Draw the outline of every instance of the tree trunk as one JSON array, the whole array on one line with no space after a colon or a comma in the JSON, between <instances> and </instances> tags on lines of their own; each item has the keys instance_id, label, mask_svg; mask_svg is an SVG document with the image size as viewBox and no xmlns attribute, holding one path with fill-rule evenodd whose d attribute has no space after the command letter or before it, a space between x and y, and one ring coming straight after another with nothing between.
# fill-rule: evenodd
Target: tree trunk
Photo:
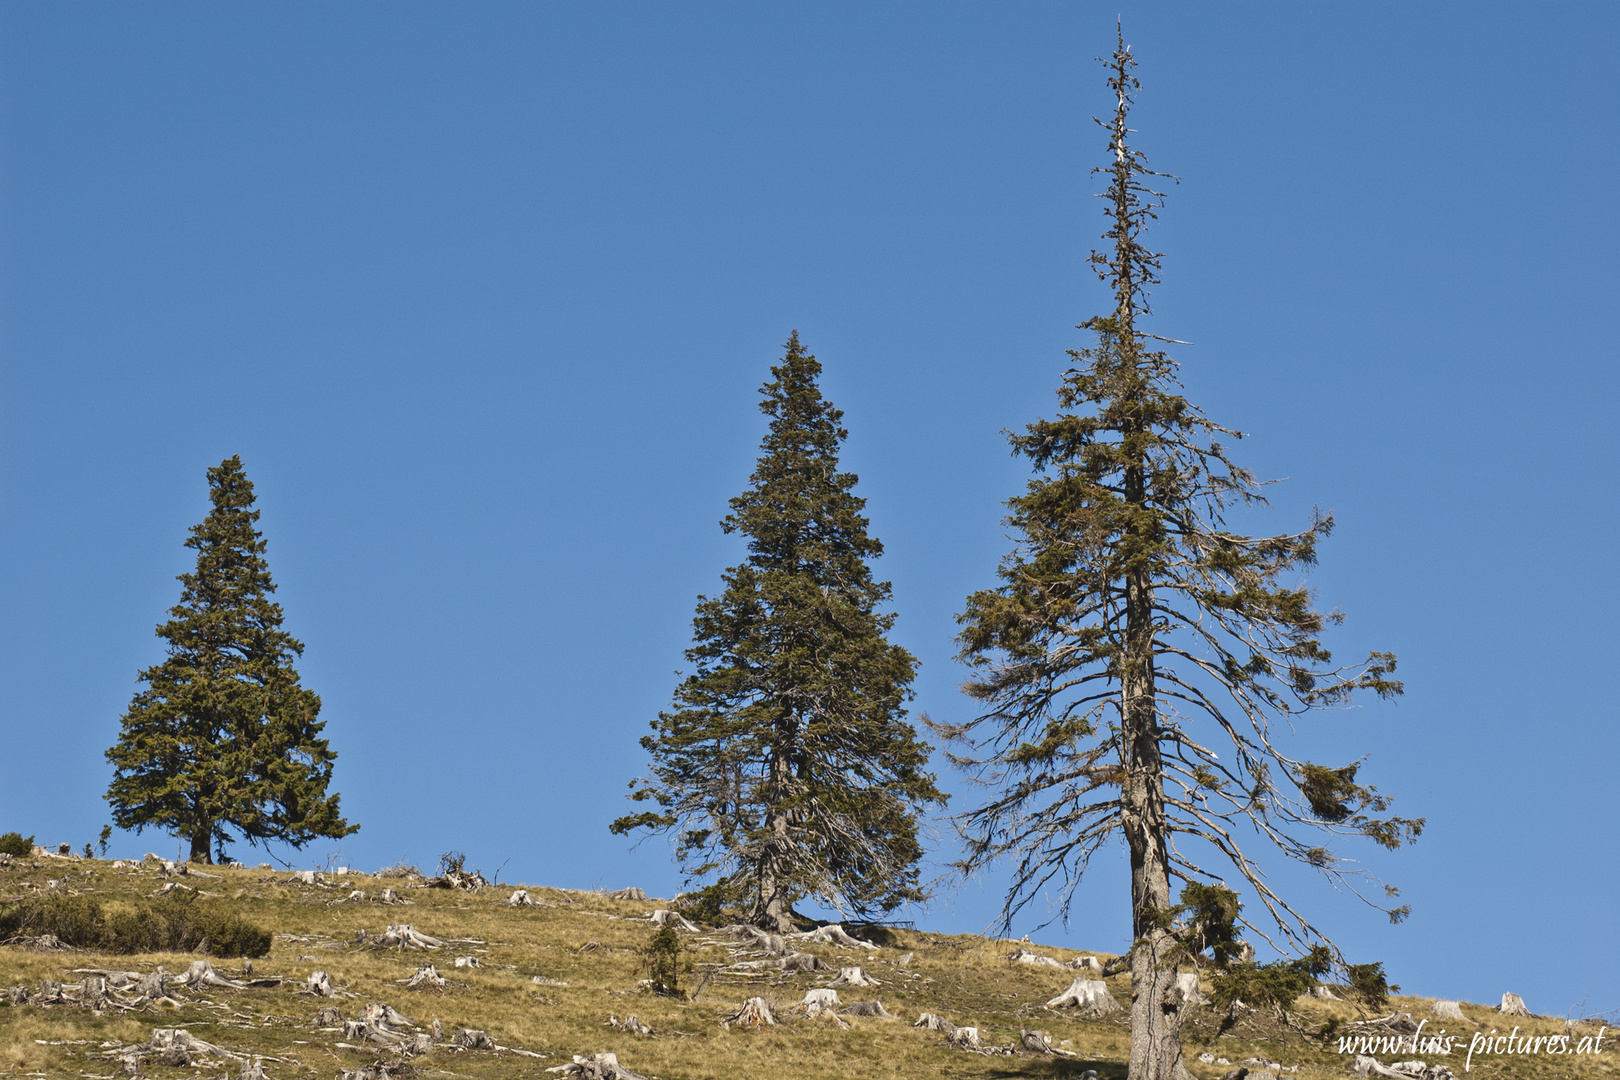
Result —
<instances>
[{"instance_id":1,"label":"tree trunk","mask_svg":"<svg viewBox=\"0 0 1620 1080\"><path fill-rule=\"evenodd\" d=\"M1134 944L1131 953L1131 1037L1129 1073L1131 1080L1191 1080L1180 1053L1183 1001L1172 956L1176 943L1165 914L1171 908L1162 763L1155 687L1152 591L1148 571L1142 566L1147 550L1127 551L1135 560L1125 574L1126 643L1121 672L1121 702L1125 763L1121 794L1121 818L1130 853ZM1143 466L1135 465L1125 469L1125 498L1134 507L1146 507L1147 496ZM1134 544L1146 550L1158 539L1132 528ZM1127 308L1125 347L1135 353Z\"/></svg>"},{"instance_id":2,"label":"tree trunk","mask_svg":"<svg viewBox=\"0 0 1620 1080\"><path fill-rule=\"evenodd\" d=\"M212 864L211 852L212 822L204 821L196 826L191 835L191 851L188 861L192 863L205 864Z\"/></svg>"},{"instance_id":3,"label":"tree trunk","mask_svg":"<svg viewBox=\"0 0 1620 1080\"><path fill-rule=\"evenodd\" d=\"M767 790L767 826L769 831L760 860L757 904L751 920L755 925L772 932L781 934L790 933L796 929L790 917L791 903L781 876L781 870L789 849L788 816L780 804L786 799L789 786L790 766L787 753L782 747L773 750L769 766L770 774ZM791 717L779 722L779 729L791 722Z\"/></svg>"}]
</instances>

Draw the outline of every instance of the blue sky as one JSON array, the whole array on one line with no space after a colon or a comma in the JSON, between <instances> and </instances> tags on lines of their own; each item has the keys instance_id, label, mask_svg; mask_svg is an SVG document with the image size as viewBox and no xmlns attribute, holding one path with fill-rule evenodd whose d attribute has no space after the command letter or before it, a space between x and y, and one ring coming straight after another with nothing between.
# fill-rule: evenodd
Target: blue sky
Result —
<instances>
[{"instance_id":1,"label":"blue sky","mask_svg":"<svg viewBox=\"0 0 1620 1080\"><path fill-rule=\"evenodd\" d=\"M695 601L743 551L716 523L749 474L764 425L755 393L792 328L822 360L895 593L896 637L923 660L915 707L945 721L970 717L953 654L954 615L1006 552L1000 503L1024 483L1000 433L1048 413L1078 323L1107 302L1084 263L1101 225L1094 166L1116 8L1097 5L11 5L0 8L0 828L83 844L106 822L104 758L188 560L186 529L206 513L205 468L238 453L256 484L288 629L305 641L304 682L323 696L345 810L363 831L296 857L370 867L458 848L507 881L678 889L667 848L606 833L644 759L635 743L673 688ZM1309 875L1278 867L1275 879L1357 959L1380 959L1407 990L1491 1002L1513 989L1541 1013L1616 1009L1616 713L1605 673L1614 668L1616 158L1620 17L1611 5L1158 5L1123 9L1142 75L1138 145L1180 180L1151 238L1167 255L1153 329L1176 339L1190 398L1249 437L1238 457L1264 476L1289 478L1245 528L1286 532L1321 504L1340 520L1313 580L1323 604L1349 613L1332 646L1398 652L1407 697L1300 726L1294 748L1327 761L1369 755L1363 774L1430 825L1418 846L1392 857L1353 852L1402 887L1415 915L1398 928ZM1118 951L1129 936L1125 876L1118 857L1099 865L1051 942ZM982 930L1000 901L994 874L913 914L939 930ZM165 848L150 834L115 838L115 854Z\"/></svg>"}]
</instances>

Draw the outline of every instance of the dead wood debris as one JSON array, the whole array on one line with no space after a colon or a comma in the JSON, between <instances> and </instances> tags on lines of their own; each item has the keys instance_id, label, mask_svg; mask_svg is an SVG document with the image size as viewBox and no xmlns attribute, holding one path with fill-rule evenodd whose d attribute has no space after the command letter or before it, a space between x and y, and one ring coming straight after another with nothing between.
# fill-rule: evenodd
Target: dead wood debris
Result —
<instances>
[{"instance_id":1,"label":"dead wood debris","mask_svg":"<svg viewBox=\"0 0 1620 1080\"><path fill-rule=\"evenodd\" d=\"M611 1013L604 1026L608 1026L618 1031L648 1036L654 1035L653 1028L641 1022L637 1016L631 1015L622 1018Z\"/></svg>"},{"instance_id":2,"label":"dead wood debris","mask_svg":"<svg viewBox=\"0 0 1620 1080\"><path fill-rule=\"evenodd\" d=\"M606 1052L586 1057L576 1055L570 1063L545 1070L563 1077L581 1080L645 1080L645 1078L622 1066L614 1053Z\"/></svg>"},{"instance_id":3,"label":"dead wood debris","mask_svg":"<svg viewBox=\"0 0 1620 1080\"><path fill-rule=\"evenodd\" d=\"M386 947L435 949L444 947L445 941L419 932L410 924L389 924L382 936L377 939L377 944Z\"/></svg>"},{"instance_id":4,"label":"dead wood debris","mask_svg":"<svg viewBox=\"0 0 1620 1080\"><path fill-rule=\"evenodd\" d=\"M652 912L649 918L656 925L661 927L672 926L678 930L694 933L700 932L700 928L675 911L664 909L659 909Z\"/></svg>"},{"instance_id":5,"label":"dead wood debris","mask_svg":"<svg viewBox=\"0 0 1620 1080\"><path fill-rule=\"evenodd\" d=\"M645 901L649 898L643 889L636 887L629 887L606 893L607 899L619 901Z\"/></svg>"},{"instance_id":6,"label":"dead wood debris","mask_svg":"<svg viewBox=\"0 0 1620 1080\"><path fill-rule=\"evenodd\" d=\"M423 965L407 980L398 980L403 983L407 989L429 989L444 990L448 984L447 980L438 974L435 965Z\"/></svg>"}]
</instances>

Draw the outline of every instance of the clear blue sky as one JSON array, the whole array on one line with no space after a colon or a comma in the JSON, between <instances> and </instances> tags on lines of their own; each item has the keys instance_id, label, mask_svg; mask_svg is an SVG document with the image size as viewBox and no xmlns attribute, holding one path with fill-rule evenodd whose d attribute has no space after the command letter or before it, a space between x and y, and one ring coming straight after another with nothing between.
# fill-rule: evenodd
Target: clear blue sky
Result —
<instances>
[{"instance_id":1,"label":"clear blue sky","mask_svg":"<svg viewBox=\"0 0 1620 1080\"><path fill-rule=\"evenodd\" d=\"M33 4L0 9L0 826L81 845L106 822L104 758L189 561L185 530L206 512L205 468L240 453L256 486L288 628L305 641L304 682L322 695L346 813L362 825L339 859L363 869L460 848L505 880L676 891L679 877L659 841L635 848L605 831L644 760L636 742L674 685L695 599L742 552L716 525L749 474L763 427L755 392L793 327L821 359L895 590L898 639L922 659L916 709L962 721L952 618L1005 552L1000 503L1024 481L999 432L1048 413L1076 324L1107 302L1083 263L1101 225L1091 169L1105 149L1089 118L1110 105L1095 57L1110 50L1117 7L1086 5ZM1620 12L1613 5L1154 5L1123 10L1142 68L1138 145L1181 180L1152 238L1167 255L1154 330L1177 339L1192 400L1246 433L1241 460L1287 482L1247 528L1285 532L1322 504L1341 521L1314 579L1324 605L1350 614L1333 646L1397 651L1408 695L1302 726L1295 748L1325 760L1370 756L1364 774L1430 827L1416 848L1369 863L1403 888L1416 913L1398 929L1308 875L1279 868L1277 880L1358 959L1379 958L1408 990L1491 1002L1511 988L1542 1013L1618 1008L1615 694L1616 149ZM1119 950L1128 936L1125 878L1118 858L1098 867L1056 943ZM916 919L937 929L982 930L1000 898L994 876L940 897ZM117 855L166 847L151 834L115 838Z\"/></svg>"}]
</instances>

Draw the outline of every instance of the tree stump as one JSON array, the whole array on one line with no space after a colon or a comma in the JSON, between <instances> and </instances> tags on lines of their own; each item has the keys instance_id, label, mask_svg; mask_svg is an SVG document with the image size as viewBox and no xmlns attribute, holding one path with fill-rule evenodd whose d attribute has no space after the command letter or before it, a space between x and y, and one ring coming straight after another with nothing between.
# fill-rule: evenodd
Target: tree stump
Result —
<instances>
[{"instance_id":1,"label":"tree stump","mask_svg":"<svg viewBox=\"0 0 1620 1080\"><path fill-rule=\"evenodd\" d=\"M1078 957L1065 965L1071 969L1093 972L1099 974L1103 972L1103 964L1094 956L1087 955Z\"/></svg>"},{"instance_id":2,"label":"tree stump","mask_svg":"<svg viewBox=\"0 0 1620 1080\"><path fill-rule=\"evenodd\" d=\"M475 956L464 956L455 958L454 965L457 968L482 968L485 966L480 959Z\"/></svg>"},{"instance_id":3,"label":"tree stump","mask_svg":"<svg viewBox=\"0 0 1620 1080\"><path fill-rule=\"evenodd\" d=\"M346 899L351 902L361 902L366 899L366 895L364 891L360 890L352 890Z\"/></svg>"},{"instance_id":4,"label":"tree stump","mask_svg":"<svg viewBox=\"0 0 1620 1080\"><path fill-rule=\"evenodd\" d=\"M868 976L860 966L855 967L842 967L838 976L829 985L833 987L844 986L869 987L877 987L882 985L879 981Z\"/></svg>"},{"instance_id":5,"label":"tree stump","mask_svg":"<svg viewBox=\"0 0 1620 1080\"><path fill-rule=\"evenodd\" d=\"M340 1012L336 1007L326 1006L318 1010L313 1021L314 1026L318 1028L339 1027L343 1022Z\"/></svg>"},{"instance_id":6,"label":"tree stump","mask_svg":"<svg viewBox=\"0 0 1620 1080\"><path fill-rule=\"evenodd\" d=\"M700 932L700 928L675 911L664 909L659 909L652 912L650 918L653 923L661 927L672 926L678 930L694 933Z\"/></svg>"},{"instance_id":7,"label":"tree stump","mask_svg":"<svg viewBox=\"0 0 1620 1080\"><path fill-rule=\"evenodd\" d=\"M424 988L442 990L447 986L447 980L438 974L435 966L430 964L420 968L408 979L403 981L406 989L420 989Z\"/></svg>"},{"instance_id":8,"label":"tree stump","mask_svg":"<svg viewBox=\"0 0 1620 1080\"><path fill-rule=\"evenodd\" d=\"M421 948L441 948L446 943L439 939L419 933L413 926L406 924L391 924L386 927L385 933L378 939L378 945L387 946Z\"/></svg>"},{"instance_id":9,"label":"tree stump","mask_svg":"<svg viewBox=\"0 0 1620 1080\"><path fill-rule=\"evenodd\" d=\"M581 1080L646 1080L641 1076L631 1071L620 1064L615 1054L605 1051L589 1057L575 1056L569 1064L550 1068L545 1071L558 1074L567 1078Z\"/></svg>"},{"instance_id":10,"label":"tree stump","mask_svg":"<svg viewBox=\"0 0 1620 1080\"><path fill-rule=\"evenodd\" d=\"M1341 1000L1333 991L1330 987L1324 984L1319 984L1309 990L1309 996L1316 999L1337 1001Z\"/></svg>"},{"instance_id":11,"label":"tree stump","mask_svg":"<svg viewBox=\"0 0 1620 1080\"><path fill-rule=\"evenodd\" d=\"M824 1011L836 1011L841 1004L836 990L828 988L816 988L808 990L799 1004L798 1008L802 1010L808 1018L814 1018Z\"/></svg>"},{"instance_id":12,"label":"tree stump","mask_svg":"<svg viewBox=\"0 0 1620 1080\"><path fill-rule=\"evenodd\" d=\"M841 1015L858 1016L867 1016L887 1019L892 1018L892 1014L888 1013L879 1001L860 1001L851 1003L839 1010Z\"/></svg>"},{"instance_id":13,"label":"tree stump","mask_svg":"<svg viewBox=\"0 0 1620 1080\"><path fill-rule=\"evenodd\" d=\"M239 1070L237 1080L268 1080L262 1066L262 1057L255 1055L250 1058L244 1057Z\"/></svg>"},{"instance_id":14,"label":"tree stump","mask_svg":"<svg viewBox=\"0 0 1620 1080\"><path fill-rule=\"evenodd\" d=\"M607 893L607 898L618 901L645 901L649 898L643 889L636 887L629 887Z\"/></svg>"},{"instance_id":15,"label":"tree stump","mask_svg":"<svg viewBox=\"0 0 1620 1080\"><path fill-rule=\"evenodd\" d=\"M208 961L197 960L192 962L182 980L185 985L193 989L209 987L240 990L246 988L245 984L229 979L216 973Z\"/></svg>"},{"instance_id":16,"label":"tree stump","mask_svg":"<svg viewBox=\"0 0 1620 1080\"><path fill-rule=\"evenodd\" d=\"M1055 959L1020 947L1006 957L1009 961L1033 966L1061 968L1063 964Z\"/></svg>"},{"instance_id":17,"label":"tree stump","mask_svg":"<svg viewBox=\"0 0 1620 1080\"><path fill-rule=\"evenodd\" d=\"M647 1036L653 1036L653 1029L641 1022L637 1016L631 1015L622 1018L611 1013L604 1025L623 1032Z\"/></svg>"},{"instance_id":18,"label":"tree stump","mask_svg":"<svg viewBox=\"0 0 1620 1080\"><path fill-rule=\"evenodd\" d=\"M292 871L292 876L287 883L295 883L313 886L324 883L323 875L319 871L311 870Z\"/></svg>"},{"instance_id":19,"label":"tree stump","mask_svg":"<svg viewBox=\"0 0 1620 1080\"><path fill-rule=\"evenodd\" d=\"M505 903L510 906L538 906L537 902L533 900L525 889L516 889Z\"/></svg>"},{"instance_id":20,"label":"tree stump","mask_svg":"<svg viewBox=\"0 0 1620 1080\"><path fill-rule=\"evenodd\" d=\"M452 1040L452 1045L458 1048L466 1050L487 1050L492 1051L496 1049L496 1044L483 1030L463 1028Z\"/></svg>"},{"instance_id":21,"label":"tree stump","mask_svg":"<svg viewBox=\"0 0 1620 1080\"><path fill-rule=\"evenodd\" d=\"M363 1017L367 1022L389 1028L405 1028L414 1026L414 1022L384 1003L372 1003L367 1005L363 1011Z\"/></svg>"},{"instance_id":22,"label":"tree stump","mask_svg":"<svg viewBox=\"0 0 1620 1080\"><path fill-rule=\"evenodd\" d=\"M759 997L748 998L737 1013L722 1022L722 1026L728 1029L733 1025L751 1028L756 1030L778 1025L764 998Z\"/></svg>"},{"instance_id":23,"label":"tree stump","mask_svg":"<svg viewBox=\"0 0 1620 1080\"><path fill-rule=\"evenodd\" d=\"M1105 983L1099 980L1088 980L1082 977L1074 979L1064 992L1047 1002L1048 1008L1074 1007L1089 1015L1100 1016L1120 1011L1120 1006L1112 997Z\"/></svg>"},{"instance_id":24,"label":"tree stump","mask_svg":"<svg viewBox=\"0 0 1620 1080\"><path fill-rule=\"evenodd\" d=\"M850 936L843 928L841 924L829 924L813 930L790 935L803 940L876 950L877 945Z\"/></svg>"},{"instance_id":25,"label":"tree stump","mask_svg":"<svg viewBox=\"0 0 1620 1080\"><path fill-rule=\"evenodd\" d=\"M784 972L811 972L828 970L829 966L818 957L812 954L795 952L772 963Z\"/></svg>"},{"instance_id":26,"label":"tree stump","mask_svg":"<svg viewBox=\"0 0 1620 1080\"><path fill-rule=\"evenodd\" d=\"M110 1003L106 978L98 976L86 976L80 983L80 1004L98 1012L106 1008Z\"/></svg>"},{"instance_id":27,"label":"tree stump","mask_svg":"<svg viewBox=\"0 0 1620 1080\"><path fill-rule=\"evenodd\" d=\"M955 1025L939 1015L929 1012L923 1012L912 1026L916 1028L942 1032L949 1038L957 1029Z\"/></svg>"},{"instance_id":28,"label":"tree stump","mask_svg":"<svg viewBox=\"0 0 1620 1080\"><path fill-rule=\"evenodd\" d=\"M320 997L333 997L335 992L330 981L329 973L325 971L313 971L306 979L305 988L308 992Z\"/></svg>"},{"instance_id":29,"label":"tree stump","mask_svg":"<svg viewBox=\"0 0 1620 1080\"><path fill-rule=\"evenodd\" d=\"M1028 1052L1051 1056L1060 1056L1071 1057L1078 1056L1070 1051L1056 1046L1051 1043L1050 1038L1046 1032L1037 1030L1020 1030L1019 1047Z\"/></svg>"},{"instance_id":30,"label":"tree stump","mask_svg":"<svg viewBox=\"0 0 1620 1080\"><path fill-rule=\"evenodd\" d=\"M957 1027L947 1035L947 1042L954 1049L978 1051L983 1047L979 1032L976 1026Z\"/></svg>"},{"instance_id":31,"label":"tree stump","mask_svg":"<svg viewBox=\"0 0 1620 1080\"><path fill-rule=\"evenodd\" d=\"M1431 1013L1436 1017L1467 1022L1468 1018L1462 1011L1457 1001L1434 1001L1431 1007Z\"/></svg>"},{"instance_id":32,"label":"tree stump","mask_svg":"<svg viewBox=\"0 0 1620 1080\"><path fill-rule=\"evenodd\" d=\"M1501 1003L1495 1010L1506 1015L1528 1017L1532 1015L1521 996L1507 991L1502 997Z\"/></svg>"},{"instance_id":33,"label":"tree stump","mask_svg":"<svg viewBox=\"0 0 1620 1080\"><path fill-rule=\"evenodd\" d=\"M408 901L402 900L396 890L392 888L384 888L379 895L378 900L381 904L394 905L408 903Z\"/></svg>"}]
</instances>

